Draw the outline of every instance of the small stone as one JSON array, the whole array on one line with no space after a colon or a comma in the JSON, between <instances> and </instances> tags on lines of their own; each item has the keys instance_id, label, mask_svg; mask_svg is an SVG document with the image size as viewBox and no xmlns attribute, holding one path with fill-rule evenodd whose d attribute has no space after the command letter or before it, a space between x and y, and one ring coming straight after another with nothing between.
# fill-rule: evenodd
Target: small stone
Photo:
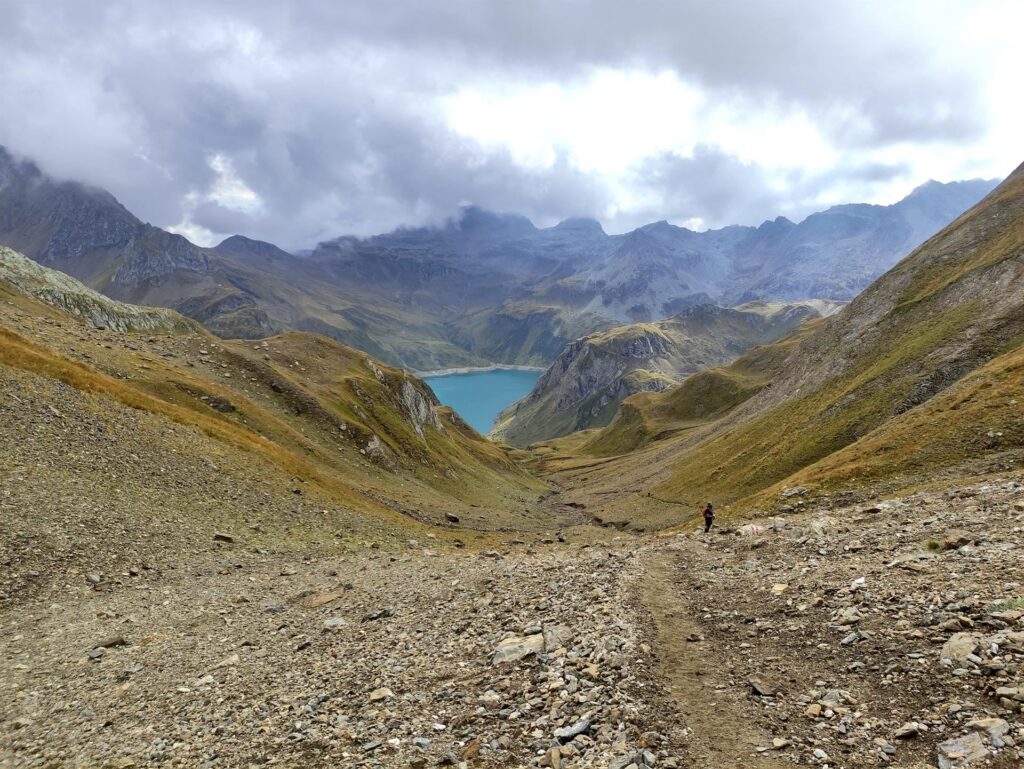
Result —
<instances>
[{"instance_id":1,"label":"small stone","mask_svg":"<svg viewBox=\"0 0 1024 769\"><path fill-rule=\"evenodd\" d=\"M462 762L470 761L475 758L479 754L482 743L481 738L477 737L469 742L462 750L460 753L460 758Z\"/></svg>"},{"instance_id":2,"label":"small stone","mask_svg":"<svg viewBox=\"0 0 1024 769\"><path fill-rule=\"evenodd\" d=\"M225 533L218 532L213 534L213 540L217 542L229 543L233 543L235 541L233 536Z\"/></svg>"},{"instance_id":3,"label":"small stone","mask_svg":"<svg viewBox=\"0 0 1024 769\"><path fill-rule=\"evenodd\" d=\"M493 653L491 664L496 665L508 662L514 662L543 651L544 647L544 639L542 634L528 636L508 638L500 642Z\"/></svg>"},{"instance_id":4,"label":"small stone","mask_svg":"<svg viewBox=\"0 0 1024 769\"><path fill-rule=\"evenodd\" d=\"M347 624L345 619L338 617L333 617L325 620L323 624L324 632L337 632Z\"/></svg>"},{"instance_id":5,"label":"small stone","mask_svg":"<svg viewBox=\"0 0 1024 769\"><path fill-rule=\"evenodd\" d=\"M906 722L894 732L894 737L897 739L910 739L918 736L927 728L917 722Z\"/></svg>"},{"instance_id":6,"label":"small stone","mask_svg":"<svg viewBox=\"0 0 1024 769\"><path fill-rule=\"evenodd\" d=\"M960 661L964 660L975 652L978 646L978 641L976 637L968 633L955 633L944 644L940 653L940 659L947 659L955 661Z\"/></svg>"},{"instance_id":7,"label":"small stone","mask_svg":"<svg viewBox=\"0 0 1024 769\"><path fill-rule=\"evenodd\" d=\"M554 736L560 743L565 744L569 742L579 735L589 730L592 722L588 719L581 719L570 726L555 730Z\"/></svg>"},{"instance_id":8,"label":"small stone","mask_svg":"<svg viewBox=\"0 0 1024 769\"><path fill-rule=\"evenodd\" d=\"M833 621L836 625L843 626L849 626L857 623L864 617L855 607L848 607L838 612Z\"/></svg>"},{"instance_id":9,"label":"small stone","mask_svg":"<svg viewBox=\"0 0 1024 769\"><path fill-rule=\"evenodd\" d=\"M988 755L988 751L977 732L972 732L963 736L945 741L937 746L938 769L954 769L984 758Z\"/></svg>"},{"instance_id":10,"label":"small stone","mask_svg":"<svg viewBox=\"0 0 1024 769\"><path fill-rule=\"evenodd\" d=\"M748 678L748 683L755 695L762 697L773 697L778 693L778 688L764 679L763 677L755 675Z\"/></svg>"},{"instance_id":11,"label":"small stone","mask_svg":"<svg viewBox=\"0 0 1024 769\"><path fill-rule=\"evenodd\" d=\"M572 631L566 625L545 625L543 628L544 651L551 652L565 645L572 637Z\"/></svg>"},{"instance_id":12,"label":"small stone","mask_svg":"<svg viewBox=\"0 0 1024 769\"><path fill-rule=\"evenodd\" d=\"M956 550L966 546L976 541L976 538L964 532L958 531L948 532L942 541L942 550Z\"/></svg>"},{"instance_id":13,"label":"small stone","mask_svg":"<svg viewBox=\"0 0 1024 769\"><path fill-rule=\"evenodd\" d=\"M561 769L561 750L557 747L551 747L548 751L542 758L540 762L540 766L547 767L551 767L551 769Z\"/></svg>"},{"instance_id":14,"label":"small stone","mask_svg":"<svg viewBox=\"0 0 1024 769\"><path fill-rule=\"evenodd\" d=\"M129 644L123 636L115 636L106 639L96 644L94 648L105 648L103 649L125 646Z\"/></svg>"},{"instance_id":15,"label":"small stone","mask_svg":"<svg viewBox=\"0 0 1024 769\"><path fill-rule=\"evenodd\" d=\"M828 689L817 702L825 708L834 708L845 705L851 705L855 706L857 703L850 693L844 690L834 689Z\"/></svg>"},{"instance_id":16,"label":"small stone","mask_svg":"<svg viewBox=\"0 0 1024 769\"><path fill-rule=\"evenodd\" d=\"M380 687L369 693L369 700L372 702L376 702L391 698L395 695L388 687Z\"/></svg>"}]
</instances>

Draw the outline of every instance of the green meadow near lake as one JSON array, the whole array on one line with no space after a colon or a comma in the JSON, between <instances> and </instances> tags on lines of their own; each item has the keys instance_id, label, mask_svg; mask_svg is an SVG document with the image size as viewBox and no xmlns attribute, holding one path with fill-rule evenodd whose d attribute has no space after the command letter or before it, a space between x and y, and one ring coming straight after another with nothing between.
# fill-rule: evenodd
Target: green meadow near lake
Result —
<instances>
[{"instance_id":1,"label":"green meadow near lake","mask_svg":"<svg viewBox=\"0 0 1024 769\"><path fill-rule=\"evenodd\" d=\"M529 393L542 372L534 370L489 369L485 370L423 377L424 381L431 387L441 402L455 409L464 420L480 433L486 435L492 428L496 417L504 408Z\"/></svg>"}]
</instances>

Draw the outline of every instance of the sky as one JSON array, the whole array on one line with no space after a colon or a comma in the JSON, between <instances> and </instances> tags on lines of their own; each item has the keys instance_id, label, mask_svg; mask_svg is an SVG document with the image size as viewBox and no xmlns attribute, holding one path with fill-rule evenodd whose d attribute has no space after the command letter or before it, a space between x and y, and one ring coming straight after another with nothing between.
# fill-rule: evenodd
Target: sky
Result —
<instances>
[{"instance_id":1,"label":"sky","mask_svg":"<svg viewBox=\"0 0 1024 769\"><path fill-rule=\"evenodd\" d=\"M613 233L662 219L695 229L752 223L784 214L794 220L838 202L892 203L926 180L1004 177L1024 159L1024 99L1019 98L1019 79L1024 70L1024 4L1016 0L891 0L849 3L731 0L388 0L173 0L46 0L0 0L0 143L55 176L105 187L141 218L208 245L236 232L298 250L343 234L367 235L405 226L444 222L466 204L524 214L542 227L572 216L593 216Z\"/></svg>"}]
</instances>

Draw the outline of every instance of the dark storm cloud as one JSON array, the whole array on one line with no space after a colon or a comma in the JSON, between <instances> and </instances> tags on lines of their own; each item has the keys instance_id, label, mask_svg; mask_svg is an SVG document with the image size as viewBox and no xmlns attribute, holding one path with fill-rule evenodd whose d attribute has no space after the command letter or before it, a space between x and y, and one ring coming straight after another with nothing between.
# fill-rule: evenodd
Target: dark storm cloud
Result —
<instances>
[{"instance_id":1,"label":"dark storm cloud","mask_svg":"<svg viewBox=\"0 0 1024 769\"><path fill-rule=\"evenodd\" d=\"M37 160L51 172L107 186L144 219L168 227L188 214L193 222L223 235L244 227L245 233L297 248L343 232L369 233L408 223L442 219L464 202L520 212L540 221L607 211L616 195L605 179L577 170L564 155L548 169L525 168L501 149L487 149L452 132L437 109L437 100L467 83L570 81L603 66L674 72L715 99L797 107L807 112L838 147L852 150L898 142L961 141L984 132L986 115L977 78L913 28L914 14L864 4L711 2L495 1L210 2L206 0L89 3L61 0L41 3L0 0L0 37L4 47L0 81L0 103L6 104L0 142ZM789 196L772 188L762 169L704 147L691 158L654 157L637 173L637 183L667 207L620 212L611 229L668 216L700 217L710 224L755 220L786 209L787 199L809 200L825 182L822 178L797 179ZM221 155L262 203L241 211L206 197L218 177L209 162ZM875 166L876 181L899 175L898 166ZM854 175L865 171L853 160L843 165Z\"/></svg>"}]
</instances>

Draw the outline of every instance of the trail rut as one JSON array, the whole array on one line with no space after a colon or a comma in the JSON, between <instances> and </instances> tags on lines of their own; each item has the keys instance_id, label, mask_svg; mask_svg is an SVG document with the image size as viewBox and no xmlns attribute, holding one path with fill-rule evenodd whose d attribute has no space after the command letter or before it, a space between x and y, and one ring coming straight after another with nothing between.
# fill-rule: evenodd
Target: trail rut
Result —
<instances>
[{"instance_id":1,"label":"trail rut","mask_svg":"<svg viewBox=\"0 0 1024 769\"><path fill-rule=\"evenodd\" d=\"M669 697L668 708L674 710L687 730L687 737L681 757L683 766L719 769L738 769L756 763L757 769L774 769L792 765L771 752L758 753L757 748L772 745L771 736L758 731L747 711L751 706L745 699L747 693L723 686L724 672L717 667L715 649L705 642L686 640L692 635L701 636L701 628L685 595L686 585L678 576L684 554L678 551L655 550L650 553L645 575L639 586L639 599L648 624L657 662L659 677L665 684Z\"/></svg>"}]
</instances>

